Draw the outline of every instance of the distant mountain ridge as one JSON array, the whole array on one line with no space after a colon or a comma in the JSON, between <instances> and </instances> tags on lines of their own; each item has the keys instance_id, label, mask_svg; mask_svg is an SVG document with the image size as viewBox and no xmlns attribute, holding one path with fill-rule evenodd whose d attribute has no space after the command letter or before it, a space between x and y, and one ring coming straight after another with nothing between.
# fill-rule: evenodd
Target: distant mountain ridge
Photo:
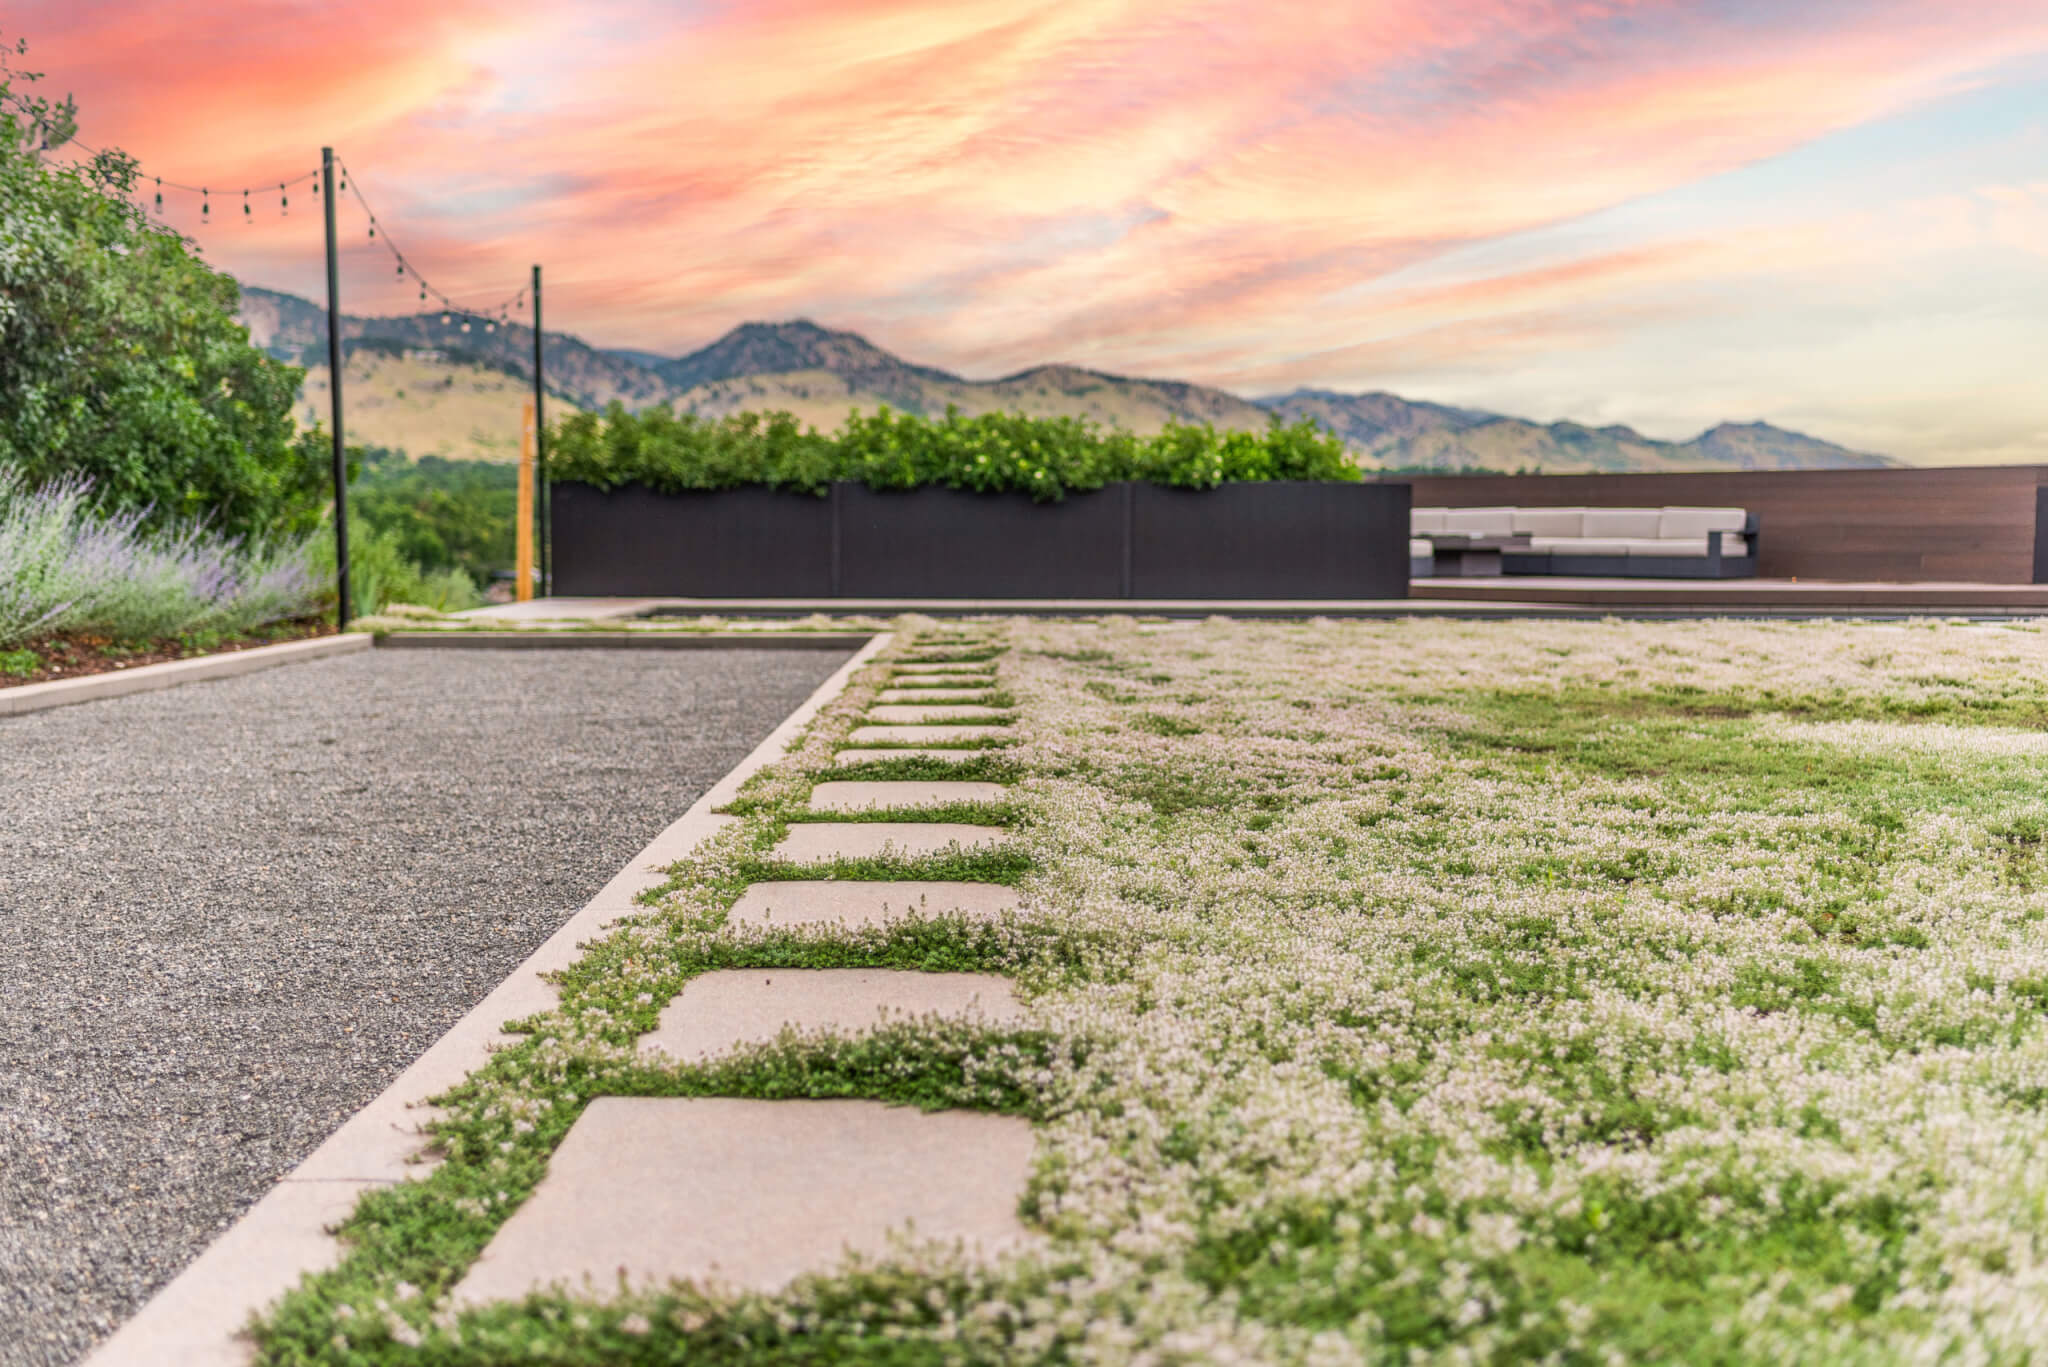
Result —
<instances>
[{"instance_id":1,"label":"distant mountain ridge","mask_svg":"<svg viewBox=\"0 0 2048 1367\"><path fill-rule=\"evenodd\" d=\"M1172 421L1208 422L1227 429L1262 430L1275 412L1288 421L1311 419L1334 433L1367 469L1587 472L1881 467L1900 463L1764 423L1721 423L1686 442L1664 442L1619 425L1596 428L1569 421L1544 423L1373 391L1355 395L1311 387L1252 400L1198 383L1121 376L1058 363L1037 366L995 380L979 381L901 359L859 335L800 318L785 323L743 323L707 346L673 359L634 349L600 350L569 334L548 332L546 362L550 393L580 407L597 409L615 400L634 410L660 404L713 417L745 409L785 409L827 431L840 425L850 408L891 408L936 417L953 405L964 412L1019 411L1038 416L1080 416L1143 433ZM397 354L391 366L350 356L346 397L377 410L378 443L455 454L464 442L502 452L496 430L469 438L436 421L432 396L453 386L455 370L465 371L466 392L500 394L499 407L515 404L513 390L478 377L491 372L531 379L532 332L520 324L446 323L434 313L382 318L342 316L343 338ZM325 387L325 310L296 296L244 286L242 316L256 344L309 369L309 387ZM465 406L463 421L476 428L476 403Z\"/></svg>"}]
</instances>

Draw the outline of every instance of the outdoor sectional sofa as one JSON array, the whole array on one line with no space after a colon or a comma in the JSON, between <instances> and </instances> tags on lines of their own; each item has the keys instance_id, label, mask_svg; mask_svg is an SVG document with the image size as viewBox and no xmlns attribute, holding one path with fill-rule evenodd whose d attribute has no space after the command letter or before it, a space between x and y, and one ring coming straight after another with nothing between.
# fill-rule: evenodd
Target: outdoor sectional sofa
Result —
<instances>
[{"instance_id":1,"label":"outdoor sectional sofa","mask_svg":"<svg viewBox=\"0 0 2048 1367\"><path fill-rule=\"evenodd\" d=\"M1435 573L1438 544L1431 537L1527 540L1527 546L1509 544L1500 548L1501 570L1504 574L1700 578L1754 577L1760 519L1741 508L1668 507L1652 508L1544 507L1416 507L1411 510L1410 570L1419 577Z\"/></svg>"}]
</instances>

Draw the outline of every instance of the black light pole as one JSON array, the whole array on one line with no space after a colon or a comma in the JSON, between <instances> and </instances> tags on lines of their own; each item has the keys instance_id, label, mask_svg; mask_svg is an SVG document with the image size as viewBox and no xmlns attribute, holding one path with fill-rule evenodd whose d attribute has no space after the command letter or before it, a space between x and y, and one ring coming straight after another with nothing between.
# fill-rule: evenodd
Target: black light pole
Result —
<instances>
[{"instance_id":1,"label":"black light pole","mask_svg":"<svg viewBox=\"0 0 2048 1367\"><path fill-rule=\"evenodd\" d=\"M336 235L334 159L332 148L323 148L323 192L325 207L328 329L332 428L332 472L334 495L338 598L337 627L345 630L351 615L350 565L347 530L345 441L343 426L343 366L340 335L338 284L338 252Z\"/></svg>"},{"instance_id":2,"label":"black light pole","mask_svg":"<svg viewBox=\"0 0 2048 1367\"><path fill-rule=\"evenodd\" d=\"M536 263L532 268L533 331L534 362L533 369L536 451L536 508L538 515L538 563L540 575L540 595L545 598L551 591L549 537L550 524L547 473L547 444L544 408L544 389L541 267Z\"/></svg>"}]
</instances>

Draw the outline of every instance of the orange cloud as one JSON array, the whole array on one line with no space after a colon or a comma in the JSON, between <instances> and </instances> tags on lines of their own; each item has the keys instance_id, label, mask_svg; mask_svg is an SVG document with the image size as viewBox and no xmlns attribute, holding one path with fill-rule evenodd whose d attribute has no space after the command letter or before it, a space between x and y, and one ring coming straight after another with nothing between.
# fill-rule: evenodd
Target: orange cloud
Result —
<instances>
[{"instance_id":1,"label":"orange cloud","mask_svg":"<svg viewBox=\"0 0 2048 1367\"><path fill-rule=\"evenodd\" d=\"M646 0L450 0L434 6L223 0L200 12L177 0L23 0L8 27L32 40L31 61L80 94L88 138L120 143L171 175L253 179L309 166L323 142L340 147L394 232L439 284L476 298L510 294L535 259L548 264L552 320L599 343L681 350L745 319L809 314L935 363L992 375L1054 358L1146 373L1247 382L1353 369L1359 383L1406 337L1414 354L1516 357L1531 336L1601 337L1742 274L1827 259L1785 224L1705 244L1686 231L1427 281L1430 264L1705 181L1965 88L2012 54L2048 50L2048 17L2036 0L1788 6L1776 14L1692 0L1388 0L1372 4L1223 0L772 0L684 5ZM208 231L212 259L255 282L318 292L317 223L294 216ZM352 223L346 293L364 311L399 311L417 301ZM1974 231L2038 256L2039 193L1972 208Z\"/></svg>"}]
</instances>

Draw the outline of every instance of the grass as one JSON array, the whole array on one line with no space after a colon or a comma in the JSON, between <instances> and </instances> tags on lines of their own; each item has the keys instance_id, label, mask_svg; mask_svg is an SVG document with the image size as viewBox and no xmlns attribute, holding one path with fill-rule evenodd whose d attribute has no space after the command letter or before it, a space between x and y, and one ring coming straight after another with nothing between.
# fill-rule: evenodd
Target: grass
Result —
<instances>
[{"instance_id":1,"label":"grass","mask_svg":"<svg viewBox=\"0 0 2048 1367\"><path fill-rule=\"evenodd\" d=\"M890 672L879 660L733 808L739 817L561 977L562 1004L449 1099L441 1170L363 1203L345 1263L295 1291L264 1331L267 1362L1519 1362L2029 1361L2048 1238L2048 1187L2037 1158L2048 1083L2048 711L2048 645L2037 634L1636 624L1223 624L1153 634L1113 621L1007 625L1005 686L1025 701L1001 750L833 767L832 755ZM712 1301L685 1287L594 1305L544 1296L435 1323L436 1302L534 1182L583 1103L605 1094L865 1097L1024 1114L1040 1126L1040 1157L1021 1212L1046 1237L1045 1256L981 1269L937 1258L830 1269L774 1296ZM1016 979L1035 1028L998 1034L957 1028L785 1040L709 1069L651 1064L632 1045L694 973L725 967L875 966L1001 973ZM886 813L1010 825L1003 849L799 866L766 857L818 780L969 778L1012 784L1007 803ZM751 880L815 877L989 881L1017 887L1029 916L989 924L942 917L850 932L764 933L727 926L724 911Z\"/></svg>"}]
</instances>

